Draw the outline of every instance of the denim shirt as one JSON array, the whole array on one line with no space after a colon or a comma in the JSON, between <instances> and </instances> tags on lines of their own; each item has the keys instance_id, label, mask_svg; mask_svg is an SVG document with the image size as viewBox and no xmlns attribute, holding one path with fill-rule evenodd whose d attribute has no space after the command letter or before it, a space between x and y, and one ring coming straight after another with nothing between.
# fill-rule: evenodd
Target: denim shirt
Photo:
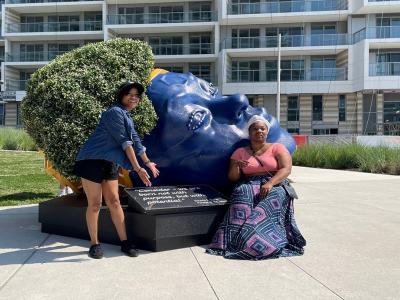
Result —
<instances>
[{"instance_id":1,"label":"denim shirt","mask_svg":"<svg viewBox=\"0 0 400 300\"><path fill-rule=\"evenodd\" d=\"M106 160L113 162L126 169L131 170L132 166L125 152L126 148L132 144L136 155L139 156L147 150L142 144L138 135L134 128L134 123L128 111L122 105L118 104L102 113L99 123L95 130L81 148L75 160L98 159Z\"/></svg>"}]
</instances>

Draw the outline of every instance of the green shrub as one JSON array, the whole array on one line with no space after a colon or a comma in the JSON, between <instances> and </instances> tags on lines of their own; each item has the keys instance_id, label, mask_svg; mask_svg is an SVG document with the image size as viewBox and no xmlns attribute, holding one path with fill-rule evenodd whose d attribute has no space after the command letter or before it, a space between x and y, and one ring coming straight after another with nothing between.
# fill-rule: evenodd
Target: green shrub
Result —
<instances>
[{"instance_id":1,"label":"green shrub","mask_svg":"<svg viewBox=\"0 0 400 300\"><path fill-rule=\"evenodd\" d=\"M397 175L400 175L400 149L397 149L385 147L368 147L356 144L342 145L324 145L310 144L297 149L293 156L293 164L300 166L325 168L336 169L358 169L363 172L382 173Z\"/></svg>"},{"instance_id":2,"label":"green shrub","mask_svg":"<svg viewBox=\"0 0 400 300\"><path fill-rule=\"evenodd\" d=\"M101 113L109 107L115 100L115 92L122 83L128 80L141 83L144 87L149 85L149 76L154 64L154 57L150 47L144 42L120 38L102 42L89 44L71 51L58 57L54 60L34 73L28 83L26 96L23 101L22 110L23 121L26 129L41 150L42 149L58 171L65 176L73 178L72 171L76 155L82 145L93 131L98 123ZM157 118L153 106L146 96L140 104L132 113L138 133L142 136L149 133L155 125Z\"/></svg>"},{"instance_id":3,"label":"green shrub","mask_svg":"<svg viewBox=\"0 0 400 300\"><path fill-rule=\"evenodd\" d=\"M31 137L24 130L20 129L5 127L0 127L0 149L5 150L22 150L26 151L33 150L37 150L36 146Z\"/></svg>"}]
</instances>

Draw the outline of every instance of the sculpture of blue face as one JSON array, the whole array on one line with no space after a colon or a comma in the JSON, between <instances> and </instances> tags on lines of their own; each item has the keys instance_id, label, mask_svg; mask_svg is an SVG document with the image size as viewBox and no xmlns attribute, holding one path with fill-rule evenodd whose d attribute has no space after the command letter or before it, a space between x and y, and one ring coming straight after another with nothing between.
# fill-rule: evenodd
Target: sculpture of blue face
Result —
<instances>
[{"instance_id":1,"label":"sculpture of blue face","mask_svg":"<svg viewBox=\"0 0 400 300\"><path fill-rule=\"evenodd\" d=\"M142 141L147 148L148 156L157 164L161 174L158 180L152 181L156 185L201 184L208 184L222 191L228 191L230 187L227 176L230 155L237 148L248 144L247 122L255 114L264 116L272 125L271 129L267 138L267 142L279 142L285 145L292 153L295 149L295 144L293 139L286 131L282 129L274 118L263 109L250 106L246 96L238 94L230 96L223 96L209 83L189 73L177 73L169 72L155 77L147 90L147 94L154 106L159 119L156 128Z\"/></svg>"}]
</instances>

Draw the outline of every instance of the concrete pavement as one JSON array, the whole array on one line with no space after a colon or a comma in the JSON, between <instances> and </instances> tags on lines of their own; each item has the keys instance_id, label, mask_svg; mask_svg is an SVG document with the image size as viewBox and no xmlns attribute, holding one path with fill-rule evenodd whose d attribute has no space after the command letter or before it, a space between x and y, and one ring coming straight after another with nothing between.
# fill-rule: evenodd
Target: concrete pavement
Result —
<instances>
[{"instance_id":1,"label":"concrete pavement","mask_svg":"<svg viewBox=\"0 0 400 300\"><path fill-rule=\"evenodd\" d=\"M304 256L254 262L230 260L205 254L203 246L156 253L141 251L139 258L129 258L120 254L118 247L104 244L105 260L92 260L87 257L88 241L41 233L37 217L37 206L0 208L0 299L186 299L242 299L400 299L400 236L398 232L400 227L400 177L352 172L295 167L290 177L300 197L295 204L295 213L297 222L308 243Z\"/></svg>"}]
</instances>

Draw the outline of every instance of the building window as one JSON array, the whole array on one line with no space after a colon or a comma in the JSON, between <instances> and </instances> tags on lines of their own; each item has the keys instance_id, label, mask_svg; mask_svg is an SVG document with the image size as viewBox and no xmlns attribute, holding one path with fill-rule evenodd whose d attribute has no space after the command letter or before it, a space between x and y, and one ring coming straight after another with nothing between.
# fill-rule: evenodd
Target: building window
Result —
<instances>
[{"instance_id":1,"label":"building window","mask_svg":"<svg viewBox=\"0 0 400 300\"><path fill-rule=\"evenodd\" d=\"M148 23L180 23L184 21L184 15L183 10L184 12L183 6L153 6L149 8L149 13L150 11L149 18L150 22Z\"/></svg>"},{"instance_id":2,"label":"building window","mask_svg":"<svg viewBox=\"0 0 400 300\"><path fill-rule=\"evenodd\" d=\"M323 117L323 102L322 95L314 95L312 98L312 108L313 106L312 113L312 120L315 121L322 121Z\"/></svg>"},{"instance_id":3,"label":"building window","mask_svg":"<svg viewBox=\"0 0 400 300\"><path fill-rule=\"evenodd\" d=\"M338 105L339 111L339 121L346 121L346 95L339 95L339 101Z\"/></svg>"},{"instance_id":4,"label":"building window","mask_svg":"<svg viewBox=\"0 0 400 300\"><path fill-rule=\"evenodd\" d=\"M62 16L53 15L48 17L48 31L52 32L57 31L78 31L80 30L80 26L79 22L80 18L79 15L76 15Z\"/></svg>"},{"instance_id":5,"label":"building window","mask_svg":"<svg viewBox=\"0 0 400 300\"><path fill-rule=\"evenodd\" d=\"M189 8L190 12L190 16L189 20L192 21L211 21L212 19L212 12L211 3L196 3L190 4Z\"/></svg>"},{"instance_id":6,"label":"building window","mask_svg":"<svg viewBox=\"0 0 400 300\"><path fill-rule=\"evenodd\" d=\"M290 47L303 46L304 42L303 27L282 27L278 28L274 27L267 27L266 30L266 47L278 47L278 38L279 32L281 35L281 47Z\"/></svg>"},{"instance_id":7,"label":"building window","mask_svg":"<svg viewBox=\"0 0 400 300\"><path fill-rule=\"evenodd\" d=\"M247 28L243 29L232 29L232 48L256 48L260 47L259 30L260 29L250 29Z\"/></svg>"},{"instance_id":8,"label":"building window","mask_svg":"<svg viewBox=\"0 0 400 300\"><path fill-rule=\"evenodd\" d=\"M299 128L298 127L296 128L287 128L288 133L293 134L299 134Z\"/></svg>"},{"instance_id":9,"label":"building window","mask_svg":"<svg viewBox=\"0 0 400 300\"><path fill-rule=\"evenodd\" d=\"M152 48L154 55L182 55L183 53L183 37L175 36L177 37L153 37L149 38L149 43Z\"/></svg>"},{"instance_id":10,"label":"building window","mask_svg":"<svg viewBox=\"0 0 400 300\"><path fill-rule=\"evenodd\" d=\"M17 118L16 123L17 127L21 127L22 125L21 110L21 103L17 103Z\"/></svg>"},{"instance_id":11,"label":"building window","mask_svg":"<svg viewBox=\"0 0 400 300\"><path fill-rule=\"evenodd\" d=\"M287 121L299 121L299 105L298 96L289 96L288 99L288 106L287 117Z\"/></svg>"},{"instance_id":12,"label":"building window","mask_svg":"<svg viewBox=\"0 0 400 300\"><path fill-rule=\"evenodd\" d=\"M206 81L211 82L211 65L209 64L190 64L189 67L189 72L190 72L195 76L200 78Z\"/></svg>"},{"instance_id":13,"label":"building window","mask_svg":"<svg viewBox=\"0 0 400 300\"><path fill-rule=\"evenodd\" d=\"M5 105L4 103L0 103L0 126L4 126L5 124Z\"/></svg>"},{"instance_id":14,"label":"building window","mask_svg":"<svg viewBox=\"0 0 400 300\"><path fill-rule=\"evenodd\" d=\"M258 82L259 80L259 62L257 61L233 61L232 64L232 82Z\"/></svg>"},{"instance_id":15,"label":"building window","mask_svg":"<svg viewBox=\"0 0 400 300\"><path fill-rule=\"evenodd\" d=\"M144 8L142 7L119 7L118 10L118 15L119 13L118 20L118 24L143 24L144 22Z\"/></svg>"},{"instance_id":16,"label":"building window","mask_svg":"<svg viewBox=\"0 0 400 300\"><path fill-rule=\"evenodd\" d=\"M384 104L384 134L387 135L400 135L400 100L396 101L385 101Z\"/></svg>"},{"instance_id":17,"label":"building window","mask_svg":"<svg viewBox=\"0 0 400 300\"><path fill-rule=\"evenodd\" d=\"M338 128L327 128L323 129L313 129L313 135L327 135L338 134Z\"/></svg>"},{"instance_id":18,"label":"building window","mask_svg":"<svg viewBox=\"0 0 400 300\"><path fill-rule=\"evenodd\" d=\"M291 60L281 60L281 81L297 81L304 80L304 60L298 60L295 59ZM277 61L266 61L266 81L277 81Z\"/></svg>"},{"instance_id":19,"label":"building window","mask_svg":"<svg viewBox=\"0 0 400 300\"><path fill-rule=\"evenodd\" d=\"M320 58L312 58L311 63L311 80L326 81L332 80L336 80L337 76L338 75L343 76L342 74L336 74L337 71L336 66L336 58L322 57Z\"/></svg>"},{"instance_id":20,"label":"building window","mask_svg":"<svg viewBox=\"0 0 400 300\"><path fill-rule=\"evenodd\" d=\"M190 47L189 52L191 54L210 54L214 51L212 51L211 42L211 38L210 34L206 33L199 33L197 34L191 34L189 38L190 45L188 46Z\"/></svg>"},{"instance_id":21,"label":"building window","mask_svg":"<svg viewBox=\"0 0 400 300\"><path fill-rule=\"evenodd\" d=\"M181 73L183 73L183 66L175 66L172 65L168 66L157 66L154 68L159 68L164 69L170 72Z\"/></svg>"}]
</instances>

